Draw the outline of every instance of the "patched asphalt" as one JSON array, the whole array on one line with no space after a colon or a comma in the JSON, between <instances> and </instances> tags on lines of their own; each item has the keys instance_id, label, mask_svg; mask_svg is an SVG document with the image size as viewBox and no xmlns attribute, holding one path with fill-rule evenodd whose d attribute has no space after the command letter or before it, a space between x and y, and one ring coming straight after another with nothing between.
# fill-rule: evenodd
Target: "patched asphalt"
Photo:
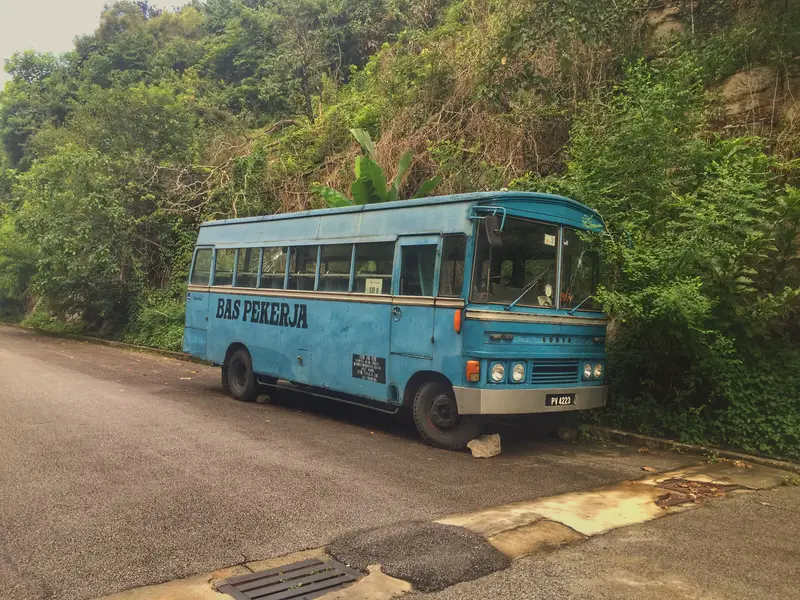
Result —
<instances>
[{"instance_id":1,"label":"patched asphalt","mask_svg":"<svg viewBox=\"0 0 800 600\"><path fill-rule=\"evenodd\" d=\"M339 537L329 545L328 551L340 561L364 571L368 565L380 564L384 573L410 582L417 590L428 591L441 590L456 583L476 579L510 566L511 560L493 547L481 536L462 528L425 522L410 522L365 530Z\"/></svg>"},{"instance_id":2,"label":"patched asphalt","mask_svg":"<svg viewBox=\"0 0 800 600\"><path fill-rule=\"evenodd\" d=\"M664 470L692 462L691 458L659 453L640 455L633 449L542 441L526 429L503 432L503 454L490 460L474 460L469 454L437 450L422 443L410 427L384 415L292 394L268 403L238 403L221 391L219 369L115 348L50 338L0 326L0 595L4 600L89 599L126 589L206 572L246 561L270 558L325 545L349 532L407 521L424 521L512 502L589 488L640 476L643 464Z\"/></svg>"}]
</instances>

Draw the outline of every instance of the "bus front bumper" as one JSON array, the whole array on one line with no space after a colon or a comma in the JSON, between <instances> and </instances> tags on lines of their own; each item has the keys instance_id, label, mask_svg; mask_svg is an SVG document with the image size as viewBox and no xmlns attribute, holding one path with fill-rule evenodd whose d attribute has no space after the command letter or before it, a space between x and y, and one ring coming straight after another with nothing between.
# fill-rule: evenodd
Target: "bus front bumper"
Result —
<instances>
[{"instance_id":1,"label":"bus front bumper","mask_svg":"<svg viewBox=\"0 0 800 600\"><path fill-rule=\"evenodd\" d=\"M454 387L455 395L459 414L499 415L508 414L527 414L586 410L606 406L609 386L586 386L588 387L520 389L497 389ZM562 395L575 394L575 405L546 406L546 396L551 395Z\"/></svg>"}]
</instances>

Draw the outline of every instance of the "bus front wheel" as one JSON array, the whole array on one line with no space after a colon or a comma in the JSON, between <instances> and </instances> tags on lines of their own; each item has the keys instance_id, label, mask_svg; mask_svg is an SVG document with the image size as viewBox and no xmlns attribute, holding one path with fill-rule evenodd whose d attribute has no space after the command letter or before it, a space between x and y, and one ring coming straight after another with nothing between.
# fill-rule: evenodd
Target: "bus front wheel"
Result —
<instances>
[{"instance_id":1,"label":"bus front wheel","mask_svg":"<svg viewBox=\"0 0 800 600\"><path fill-rule=\"evenodd\" d=\"M480 435L482 428L482 423L479 415L459 415L454 395L452 389L448 386L436 381L432 381L423 384L418 390L413 400L412 411L415 424L421 436L432 445L449 450L460 450L466 447L467 443Z\"/></svg>"},{"instance_id":2,"label":"bus front wheel","mask_svg":"<svg viewBox=\"0 0 800 600\"><path fill-rule=\"evenodd\" d=\"M237 400L247 402L253 402L258 396L259 388L256 376L253 370L251 357L248 351L244 348L240 348L231 355L227 365L226 373L227 387L232 397Z\"/></svg>"}]
</instances>

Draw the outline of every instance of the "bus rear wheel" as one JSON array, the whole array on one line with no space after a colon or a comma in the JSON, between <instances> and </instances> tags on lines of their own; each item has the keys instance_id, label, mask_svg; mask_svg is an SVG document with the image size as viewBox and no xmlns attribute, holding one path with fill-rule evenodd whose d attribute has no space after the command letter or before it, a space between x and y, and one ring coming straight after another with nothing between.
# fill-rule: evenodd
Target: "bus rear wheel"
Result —
<instances>
[{"instance_id":1,"label":"bus rear wheel","mask_svg":"<svg viewBox=\"0 0 800 600\"><path fill-rule=\"evenodd\" d=\"M228 360L227 369L227 388L234 399L245 402L251 402L257 399L259 391L257 379L252 367L252 360L248 350L241 348L234 352Z\"/></svg>"},{"instance_id":2,"label":"bus rear wheel","mask_svg":"<svg viewBox=\"0 0 800 600\"><path fill-rule=\"evenodd\" d=\"M449 450L462 450L470 440L474 439L480 435L482 428L482 421L478 415L459 415L456 402L452 388L439 382L434 381L423 384L417 391L412 404L412 414L417 429L422 437L432 445Z\"/></svg>"}]
</instances>

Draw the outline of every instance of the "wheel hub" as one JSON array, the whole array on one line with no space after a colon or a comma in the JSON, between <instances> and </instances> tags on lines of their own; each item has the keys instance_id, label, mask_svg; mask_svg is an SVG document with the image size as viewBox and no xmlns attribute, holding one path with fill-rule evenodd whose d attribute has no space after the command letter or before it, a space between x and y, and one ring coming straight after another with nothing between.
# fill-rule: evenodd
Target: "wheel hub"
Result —
<instances>
[{"instance_id":1,"label":"wheel hub","mask_svg":"<svg viewBox=\"0 0 800 600\"><path fill-rule=\"evenodd\" d=\"M453 428L457 423L459 418L456 405L454 399L446 395L439 395L432 401L430 412L430 419L433 425L442 430L447 430Z\"/></svg>"},{"instance_id":2,"label":"wheel hub","mask_svg":"<svg viewBox=\"0 0 800 600\"><path fill-rule=\"evenodd\" d=\"M247 383L247 368L245 364L241 361L237 361L232 365L233 375L233 381L235 385L238 389L244 389Z\"/></svg>"}]
</instances>

